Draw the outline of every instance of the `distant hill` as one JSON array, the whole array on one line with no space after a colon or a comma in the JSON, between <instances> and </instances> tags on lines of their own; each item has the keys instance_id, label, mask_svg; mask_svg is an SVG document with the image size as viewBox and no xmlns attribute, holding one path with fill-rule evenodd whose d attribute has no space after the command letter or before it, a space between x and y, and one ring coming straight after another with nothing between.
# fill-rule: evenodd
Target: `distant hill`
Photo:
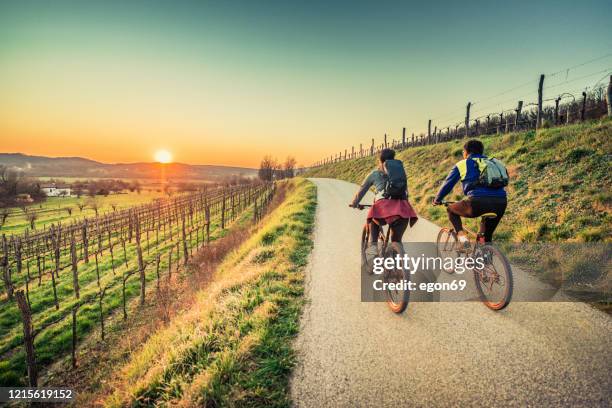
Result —
<instances>
[{"instance_id":1,"label":"distant hill","mask_svg":"<svg viewBox=\"0 0 612 408\"><path fill-rule=\"evenodd\" d=\"M110 164L79 157L56 157L32 156L19 153L0 153L0 165L6 165L10 167L21 169L26 175L36 177L62 177L95 178L159 178L161 165L157 163L122 163ZM179 163L165 164L165 173L167 178L178 179L195 179L215 181L225 177L238 176L253 177L257 175L257 169L212 165L194 165Z\"/></svg>"}]
</instances>

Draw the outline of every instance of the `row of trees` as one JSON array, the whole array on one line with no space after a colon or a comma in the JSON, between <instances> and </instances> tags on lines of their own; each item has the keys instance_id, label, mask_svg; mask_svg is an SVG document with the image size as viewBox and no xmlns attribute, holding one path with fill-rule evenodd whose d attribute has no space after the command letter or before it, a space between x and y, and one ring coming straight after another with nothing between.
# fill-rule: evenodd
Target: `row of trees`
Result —
<instances>
[{"instance_id":1,"label":"row of trees","mask_svg":"<svg viewBox=\"0 0 612 408\"><path fill-rule=\"evenodd\" d=\"M261 180L266 182L276 180L287 178L291 178L295 176L296 161L294 157L290 156L287 157L284 163L277 162L277 159L267 154L261 161L258 175Z\"/></svg>"}]
</instances>

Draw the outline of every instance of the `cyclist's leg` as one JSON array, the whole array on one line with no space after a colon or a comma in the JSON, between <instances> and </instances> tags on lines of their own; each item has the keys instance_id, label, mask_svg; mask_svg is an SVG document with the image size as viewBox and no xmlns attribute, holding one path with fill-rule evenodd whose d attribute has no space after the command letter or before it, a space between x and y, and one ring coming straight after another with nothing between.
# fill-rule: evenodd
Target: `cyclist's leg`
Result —
<instances>
[{"instance_id":1,"label":"cyclist's leg","mask_svg":"<svg viewBox=\"0 0 612 408\"><path fill-rule=\"evenodd\" d=\"M493 234L505 212L507 204L507 200L505 198L495 197L478 197L472 199L473 217L477 217L485 213L490 212L496 213L498 217L481 220L480 227L480 233L484 233L485 242L491 242Z\"/></svg>"},{"instance_id":2,"label":"cyclist's leg","mask_svg":"<svg viewBox=\"0 0 612 408\"><path fill-rule=\"evenodd\" d=\"M448 205L447 210L449 220L453 226L456 232L460 233L463 229L461 217L473 218L471 202L468 200L462 200L455 203Z\"/></svg>"},{"instance_id":3,"label":"cyclist's leg","mask_svg":"<svg viewBox=\"0 0 612 408\"><path fill-rule=\"evenodd\" d=\"M380 229L381 227L372 219L368 221L370 232L370 243L377 243L379 239Z\"/></svg>"},{"instance_id":4,"label":"cyclist's leg","mask_svg":"<svg viewBox=\"0 0 612 408\"><path fill-rule=\"evenodd\" d=\"M401 218L390 224L391 234L390 238L392 242L401 242L404 233L407 228L408 224L410 220L408 219Z\"/></svg>"}]
</instances>

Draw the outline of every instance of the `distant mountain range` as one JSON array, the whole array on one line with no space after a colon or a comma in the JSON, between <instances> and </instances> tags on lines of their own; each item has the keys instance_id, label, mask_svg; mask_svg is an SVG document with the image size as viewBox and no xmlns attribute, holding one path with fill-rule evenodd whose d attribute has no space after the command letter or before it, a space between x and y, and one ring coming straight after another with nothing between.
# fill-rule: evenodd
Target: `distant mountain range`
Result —
<instances>
[{"instance_id":1,"label":"distant mountain range","mask_svg":"<svg viewBox=\"0 0 612 408\"><path fill-rule=\"evenodd\" d=\"M91 178L125 178L152 179L160 177L161 163L122 163L110 164L79 157L56 157L32 156L19 153L0 153L0 165L4 165L22 170L25 175L36 177L74 177L86 179ZM194 165L179 163L165 164L165 176L170 179L194 179L216 181L225 177L238 176L253 177L257 175L257 169L212 165Z\"/></svg>"}]
</instances>

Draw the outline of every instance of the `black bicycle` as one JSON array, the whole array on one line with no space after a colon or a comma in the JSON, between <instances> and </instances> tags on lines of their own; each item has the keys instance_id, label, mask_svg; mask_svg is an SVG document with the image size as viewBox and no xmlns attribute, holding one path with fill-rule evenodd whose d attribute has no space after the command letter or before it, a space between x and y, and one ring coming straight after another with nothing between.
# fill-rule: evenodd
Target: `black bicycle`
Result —
<instances>
[{"instance_id":1,"label":"black bicycle","mask_svg":"<svg viewBox=\"0 0 612 408\"><path fill-rule=\"evenodd\" d=\"M489 308L496 311L507 307L511 300L513 292L513 276L510 264L505 256L499 249L485 242L484 234L480 232L476 233L465 228L463 229L471 239L465 244L459 242L455 230L451 228L441 228L437 238L437 249L439 258L462 257L483 260L483 267L473 267L475 283L481 301ZM486 213L481 215L481 219L494 218L498 215L494 213ZM440 204L447 206L455 202L445 201ZM444 270L448 273L454 273L454 270Z\"/></svg>"},{"instance_id":2,"label":"black bicycle","mask_svg":"<svg viewBox=\"0 0 612 408\"><path fill-rule=\"evenodd\" d=\"M400 313L404 312L408 305L409 297L409 291L406 286L410 280L411 275L409 271L403 268L398 268L394 261L394 267L391 269L384 268L382 279L385 289L388 307L395 313ZM398 255L403 258L405 252L401 243L395 242L389 242L391 229L389 225L385 227L374 220L372 221L380 224L377 252L377 257L382 258L394 258ZM366 254L366 250L370 241L370 229L367 221L362 229L361 246L361 259L362 271L373 275L373 262L368 262ZM354 208L361 210L372 206L370 205L360 205ZM390 287L395 289L389 289Z\"/></svg>"}]
</instances>

